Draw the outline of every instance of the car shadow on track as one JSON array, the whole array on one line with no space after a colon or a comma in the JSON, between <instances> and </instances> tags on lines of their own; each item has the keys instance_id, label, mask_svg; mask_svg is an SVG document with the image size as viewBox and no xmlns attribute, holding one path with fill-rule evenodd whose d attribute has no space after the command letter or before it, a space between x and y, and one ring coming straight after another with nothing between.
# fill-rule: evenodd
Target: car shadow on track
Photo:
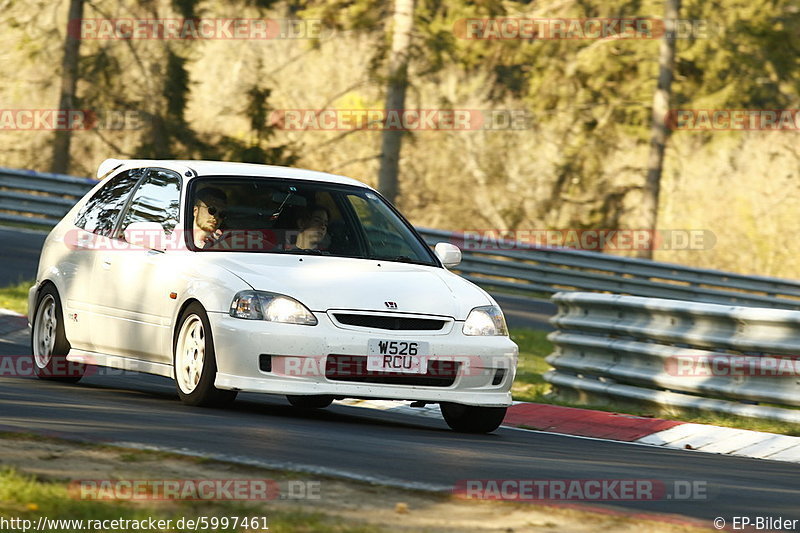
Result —
<instances>
[{"instance_id":1,"label":"car shadow on track","mask_svg":"<svg viewBox=\"0 0 800 533\"><path fill-rule=\"evenodd\" d=\"M72 385L68 384L58 384L56 386L96 392L114 393L115 398L125 401L150 399L162 402L165 409L176 407L195 413L200 417L204 413L218 413L223 412L247 417L256 416L265 416L299 420L311 420L323 422L391 427L396 428L451 432L439 419L411 417L409 415L359 407L336 405L321 409L304 409L291 406L283 396L243 393L230 405L218 408L207 408L184 406L180 403L172 380L163 377L132 374L110 378L95 378Z\"/></svg>"},{"instance_id":2,"label":"car shadow on track","mask_svg":"<svg viewBox=\"0 0 800 533\"><path fill-rule=\"evenodd\" d=\"M76 384L70 384L41 381L34 378L21 378L30 381L27 385L38 390L36 397L49 396L48 390L58 395L66 394L71 401L81 400L74 395L85 395L84 401L97 407L105 407L110 411L114 409L114 404L120 402L129 407L136 404L145 409L163 410L164 414L180 411L201 418L206 414L224 414L227 419L238 418L263 425L263 417L279 418L285 421L331 423L365 428L413 430L462 438L477 439L497 438L497 434L481 435L466 435L452 432L442 419L418 416L384 410L336 404L323 409L306 409L290 406L284 396L250 393L243 393L230 405L218 408L207 408L186 406L180 403L173 380L163 377L129 372L123 375L107 376L90 376Z\"/></svg>"}]
</instances>

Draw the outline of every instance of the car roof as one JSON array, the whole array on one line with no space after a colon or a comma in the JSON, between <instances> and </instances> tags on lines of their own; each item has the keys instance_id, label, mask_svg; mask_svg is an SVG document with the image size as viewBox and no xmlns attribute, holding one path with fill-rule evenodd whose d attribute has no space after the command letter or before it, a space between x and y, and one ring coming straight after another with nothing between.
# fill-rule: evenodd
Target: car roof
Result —
<instances>
[{"instance_id":1,"label":"car roof","mask_svg":"<svg viewBox=\"0 0 800 533\"><path fill-rule=\"evenodd\" d=\"M164 168L175 171L191 179L196 177L211 176L230 176L240 177L245 176L286 178L304 180L316 181L364 187L371 189L368 185L352 178L328 173L290 167L234 162L195 160L157 160L137 159L133 160L115 159L107 159L99 166L97 176L101 178L115 170L132 168L153 167ZM187 170L193 171L191 177L186 174Z\"/></svg>"}]
</instances>

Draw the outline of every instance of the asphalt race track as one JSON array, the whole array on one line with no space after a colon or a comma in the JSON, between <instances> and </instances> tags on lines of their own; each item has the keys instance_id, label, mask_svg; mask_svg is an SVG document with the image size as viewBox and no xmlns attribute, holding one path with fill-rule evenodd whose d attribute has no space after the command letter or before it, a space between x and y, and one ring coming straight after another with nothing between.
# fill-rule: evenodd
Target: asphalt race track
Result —
<instances>
[{"instance_id":1,"label":"asphalt race track","mask_svg":"<svg viewBox=\"0 0 800 533\"><path fill-rule=\"evenodd\" d=\"M567 479L641 479L670 484L675 481L704 482L708 498L694 501L663 500L614 502L606 505L637 511L676 514L707 520L743 514L800 518L800 469L798 465L602 441L503 428L491 435L471 436L450 432L443 421L339 405L320 411L307 412L291 408L283 398L243 393L231 409L211 410L183 406L178 400L170 379L135 374L124 376L92 376L76 385L57 384L30 378L0 377L0 430L29 431L96 442L130 442L235 458L255 464L378 481L400 486L450 490L459 480L512 479L562 480ZM0 344L1 350L24 352L25 345Z\"/></svg>"},{"instance_id":2,"label":"asphalt race track","mask_svg":"<svg viewBox=\"0 0 800 533\"><path fill-rule=\"evenodd\" d=\"M243 393L231 408L219 411L182 406L169 379L145 375L127 374L106 376L93 375L72 386L23 377L0 377L0 431L15 430L100 442L123 442L177 449L264 465L436 490L451 490L459 480L515 479L556 480L650 480L671 487L673 482L699 482L707 488L705 498L602 502L593 505L633 511L675 514L709 521L722 516L729 524L732 516L800 518L800 465L612 442L503 428L490 435L471 436L450 432L442 420L340 405L311 412L291 408L283 398ZM0 233L4 258L0 270L0 285L33 276L43 236L3 229ZM24 332L0 340L0 355L18 355L30 353ZM520 311L546 317L546 308L524 308Z\"/></svg>"},{"instance_id":3,"label":"asphalt race track","mask_svg":"<svg viewBox=\"0 0 800 533\"><path fill-rule=\"evenodd\" d=\"M39 260L39 256L46 234L46 233L22 229L4 228L0 227L0 278L0 288L28 279L34 279Z\"/></svg>"}]
</instances>

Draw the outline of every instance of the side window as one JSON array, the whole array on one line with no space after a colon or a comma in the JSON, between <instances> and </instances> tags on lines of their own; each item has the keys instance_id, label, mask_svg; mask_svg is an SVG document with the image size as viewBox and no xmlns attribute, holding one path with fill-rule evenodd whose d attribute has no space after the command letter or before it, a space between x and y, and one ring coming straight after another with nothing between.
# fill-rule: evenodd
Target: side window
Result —
<instances>
[{"instance_id":1,"label":"side window","mask_svg":"<svg viewBox=\"0 0 800 533\"><path fill-rule=\"evenodd\" d=\"M115 225L120 212L126 203L134 187L144 173L145 169L134 169L120 173L114 177L91 197L78 214L75 223L78 227L90 232L105 236L110 236Z\"/></svg>"},{"instance_id":2,"label":"side window","mask_svg":"<svg viewBox=\"0 0 800 533\"><path fill-rule=\"evenodd\" d=\"M180 205L181 179L179 175L171 171L155 169L151 169L147 177L134 194L133 199L124 217L120 230L120 235L133 222L155 222L161 225L167 234L171 234L178 221Z\"/></svg>"}]
</instances>

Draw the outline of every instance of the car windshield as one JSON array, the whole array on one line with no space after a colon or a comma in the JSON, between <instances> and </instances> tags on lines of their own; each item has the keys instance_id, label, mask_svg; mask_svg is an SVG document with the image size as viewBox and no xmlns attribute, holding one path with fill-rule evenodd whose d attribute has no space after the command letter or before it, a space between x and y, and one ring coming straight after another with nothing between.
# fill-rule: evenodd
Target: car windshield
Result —
<instances>
[{"instance_id":1,"label":"car windshield","mask_svg":"<svg viewBox=\"0 0 800 533\"><path fill-rule=\"evenodd\" d=\"M433 254L408 223L379 195L362 187L331 184L309 181L272 178L222 177L194 179L188 195L187 226L191 248L198 251L256 252L338 256L433 265L438 265Z\"/></svg>"}]
</instances>

